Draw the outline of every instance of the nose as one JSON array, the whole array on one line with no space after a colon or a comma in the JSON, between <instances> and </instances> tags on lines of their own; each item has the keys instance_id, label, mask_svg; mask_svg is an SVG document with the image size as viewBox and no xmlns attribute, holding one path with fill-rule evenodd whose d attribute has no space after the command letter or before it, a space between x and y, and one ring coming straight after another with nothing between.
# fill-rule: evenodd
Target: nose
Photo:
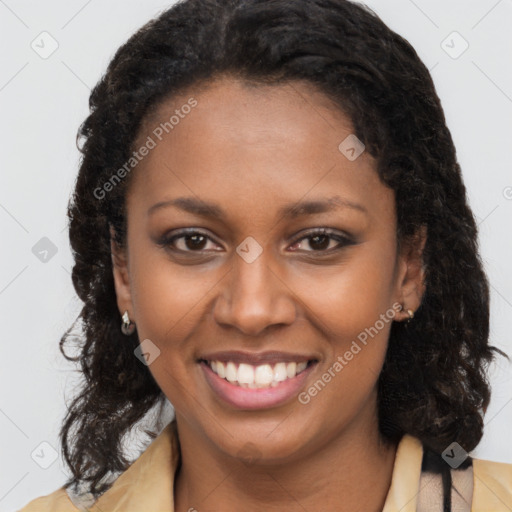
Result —
<instances>
[{"instance_id":1,"label":"nose","mask_svg":"<svg viewBox=\"0 0 512 512\"><path fill-rule=\"evenodd\" d=\"M245 334L251 336L256 336L266 329L272 326L292 324L296 316L296 305L293 292L278 273L269 266L270 258L265 257L265 250L254 262L249 263L237 255L234 256L233 268L222 282L222 289L216 301L214 309L214 318L219 325L233 327Z\"/></svg>"}]
</instances>

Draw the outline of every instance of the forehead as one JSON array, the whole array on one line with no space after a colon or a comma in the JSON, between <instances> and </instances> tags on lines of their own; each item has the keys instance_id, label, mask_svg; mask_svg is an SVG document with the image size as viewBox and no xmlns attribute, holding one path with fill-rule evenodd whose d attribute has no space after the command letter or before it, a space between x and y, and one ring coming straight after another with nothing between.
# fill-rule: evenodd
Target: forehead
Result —
<instances>
[{"instance_id":1,"label":"forehead","mask_svg":"<svg viewBox=\"0 0 512 512\"><path fill-rule=\"evenodd\" d=\"M237 201L253 208L264 203L266 208L306 196L323 196L328 192L341 195L349 201L377 203L391 192L380 181L375 170L376 161L365 151L354 161L340 150L340 144L354 136L351 121L331 100L312 85L304 82L291 82L279 85L256 85L223 77L201 88L192 88L163 102L145 121L140 131L136 146L141 145L150 138L155 145L137 166L129 195L132 201L145 199L146 204L185 195L234 205Z\"/></svg>"}]
</instances>

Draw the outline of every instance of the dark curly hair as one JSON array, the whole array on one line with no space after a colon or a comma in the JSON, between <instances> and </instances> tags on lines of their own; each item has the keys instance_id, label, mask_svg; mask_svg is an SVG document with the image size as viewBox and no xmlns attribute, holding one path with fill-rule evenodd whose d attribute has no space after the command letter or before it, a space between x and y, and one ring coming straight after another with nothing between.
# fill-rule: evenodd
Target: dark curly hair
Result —
<instances>
[{"instance_id":1,"label":"dark curly hair","mask_svg":"<svg viewBox=\"0 0 512 512\"><path fill-rule=\"evenodd\" d=\"M90 113L79 129L76 141L82 155L74 192L68 207L70 241L75 261L72 272L73 285L84 305L78 318L82 328L78 357L67 356L63 347L72 336L70 327L59 343L66 359L79 362L85 382L69 406L60 434L64 457L72 472L64 487L86 483L93 496L100 496L111 484L107 477L125 470L130 462L122 451L122 437L165 397L146 366L133 355L139 341L136 332L128 338L120 332L121 318L116 304L109 230L115 228L115 242L125 248L126 224L125 194L130 182L130 174L101 198L97 193L130 158L143 121L165 100L188 88L206 85L216 78L226 76L257 84L281 84L301 80L314 85L329 98L352 120L354 132L376 160L381 181L395 191L398 244L411 239L423 225L429 233L424 250L425 295L412 323L393 322L387 354L378 385L379 428L383 439L397 441L405 432L416 437L430 450L440 453L455 440L468 452L477 446L483 433L483 416L491 397L486 369L499 350L489 345L489 287L478 252L476 223L468 204L454 145L430 74L410 44L387 27L368 7L345 0L182 0L142 27L118 50L90 96ZM145 431L152 438L156 432Z\"/></svg>"}]
</instances>

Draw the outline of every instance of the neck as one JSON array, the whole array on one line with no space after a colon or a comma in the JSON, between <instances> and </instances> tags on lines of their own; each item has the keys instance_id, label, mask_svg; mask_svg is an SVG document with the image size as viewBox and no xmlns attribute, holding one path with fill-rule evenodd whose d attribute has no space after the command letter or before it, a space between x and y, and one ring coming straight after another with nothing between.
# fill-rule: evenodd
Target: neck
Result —
<instances>
[{"instance_id":1,"label":"neck","mask_svg":"<svg viewBox=\"0 0 512 512\"><path fill-rule=\"evenodd\" d=\"M293 463L276 465L243 463L239 459L212 450L211 445L189 428L180 428L179 416L177 418L181 450L181 466L176 475L174 492L175 512L185 512L207 510L243 510L249 512L257 512L264 510L269 512L319 510L319 503L323 512L380 512L383 508L391 480L397 445L382 443L375 420L368 429L355 425L332 438L321 448Z\"/></svg>"}]
</instances>

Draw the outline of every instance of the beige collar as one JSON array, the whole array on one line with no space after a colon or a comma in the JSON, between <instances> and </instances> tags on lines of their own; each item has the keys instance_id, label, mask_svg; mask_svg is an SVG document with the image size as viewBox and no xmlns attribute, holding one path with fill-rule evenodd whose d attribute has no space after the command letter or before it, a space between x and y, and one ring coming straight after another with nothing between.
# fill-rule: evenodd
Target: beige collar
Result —
<instances>
[{"instance_id":1,"label":"beige collar","mask_svg":"<svg viewBox=\"0 0 512 512\"><path fill-rule=\"evenodd\" d=\"M91 512L140 512L144 510L154 512L174 512L173 498L174 478L180 457L180 451L175 420L172 420L163 430L160 434L139 457L114 483L111 488L102 495L91 508Z\"/></svg>"}]
</instances>

